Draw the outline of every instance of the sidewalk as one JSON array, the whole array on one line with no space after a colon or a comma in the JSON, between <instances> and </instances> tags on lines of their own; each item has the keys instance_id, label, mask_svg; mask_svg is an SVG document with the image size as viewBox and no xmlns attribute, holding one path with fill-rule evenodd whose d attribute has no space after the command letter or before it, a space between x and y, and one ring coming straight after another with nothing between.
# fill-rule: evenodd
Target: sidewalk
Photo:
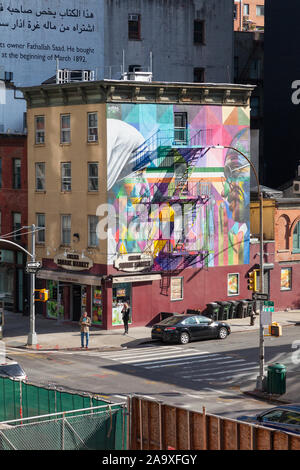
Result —
<instances>
[{"instance_id":1,"label":"sidewalk","mask_svg":"<svg viewBox=\"0 0 300 470\"><path fill-rule=\"evenodd\" d=\"M61 350L80 349L80 328L76 323L56 321L36 316L35 328L38 344L35 346L27 346L28 335L30 328L30 322L29 317L17 313L5 312L5 321L3 335L3 339L7 347L26 348L44 350ZM96 327L90 327L90 334L89 349L120 349L128 347L135 347L141 344L151 342L151 327L129 327L129 334L124 336L122 327L111 330L102 330ZM292 326L300 322L300 310L294 310L286 312L279 312L273 313L272 317L273 321L277 322L282 326ZM229 319L226 323L230 324L232 333L244 331L251 331L259 329L259 317L257 317L254 326L250 326L250 317Z\"/></svg>"}]
</instances>

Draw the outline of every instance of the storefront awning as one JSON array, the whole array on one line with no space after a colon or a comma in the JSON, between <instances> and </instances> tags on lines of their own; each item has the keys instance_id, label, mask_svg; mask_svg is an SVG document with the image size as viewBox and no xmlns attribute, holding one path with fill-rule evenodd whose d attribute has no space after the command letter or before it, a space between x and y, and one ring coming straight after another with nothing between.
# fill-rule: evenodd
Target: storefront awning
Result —
<instances>
[{"instance_id":1,"label":"storefront awning","mask_svg":"<svg viewBox=\"0 0 300 470\"><path fill-rule=\"evenodd\" d=\"M161 274L158 274L154 273L152 274L134 275L114 276L113 275L112 280L113 284L120 283L125 283L146 282L151 282L157 280L161 280Z\"/></svg>"},{"instance_id":2,"label":"storefront awning","mask_svg":"<svg viewBox=\"0 0 300 470\"><path fill-rule=\"evenodd\" d=\"M79 274L61 272L41 269L36 276L38 279L42 279L58 281L63 282L68 282L72 283L88 285L97 286L101 285L101 281L103 276L94 276Z\"/></svg>"}]
</instances>

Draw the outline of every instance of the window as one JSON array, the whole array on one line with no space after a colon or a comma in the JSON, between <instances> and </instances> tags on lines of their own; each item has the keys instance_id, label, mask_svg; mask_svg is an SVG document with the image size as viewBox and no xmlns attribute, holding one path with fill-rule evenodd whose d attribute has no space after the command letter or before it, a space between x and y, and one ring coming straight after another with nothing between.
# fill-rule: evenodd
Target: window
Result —
<instances>
[{"instance_id":1,"label":"window","mask_svg":"<svg viewBox=\"0 0 300 470\"><path fill-rule=\"evenodd\" d=\"M245 16L249 16L250 12L250 5L248 4L244 4L243 9L243 13Z\"/></svg>"},{"instance_id":2,"label":"window","mask_svg":"<svg viewBox=\"0 0 300 470\"><path fill-rule=\"evenodd\" d=\"M96 230L97 228L98 221L98 217L93 215L89 215L91 216L88 216L88 246L93 247L99 246L98 245L98 239Z\"/></svg>"},{"instance_id":3,"label":"window","mask_svg":"<svg viewBox=\"0 0 300 470\"><path fill-rule=\"evenodd\" d=\"M260 115L260 99L257 95L256 97L251 97L250 100L251 117L259 117Z\"/></svg>"},{"instance_id":4,"label":"window","mask_svg":"<svg viewBox=\"0 0 300 470\"><path fill-rule=\"evenodd\" d=\"M71 242L71 215L62 215L61 218L61 241L62 245L69 245Z\"/></svg>"},{"instance_id":5,"label":"window","mask_svg":"<svg viewBox=\"0 0 300 470\"><path fill-rule=\"evenodd\" d=\"M294 230L293 233L293 252L299 253L300 251L300 220L296 225Z\"/></svg>"},{"instance_id":6,"label":"window","mask_svg":"<svg viewBox=\"0 0 300 470\"><path fill-rule=\"evenodd\" d=\"M45 142L45 117L43 116L35 116L35 144L44 144Z\"/></svg>"},{"instance_id":7,"label":"window","mask_svg":"<svg viewBox=\"0 0 300 470\"><path fill-rule=\"evenodd\" d=\"M0 188L2 188L2 158L0 158Z\"/></svg>"},{"instance_id":8,"label":"window","mask_svg":"<svg viewBox=\"0 0 300 470\"><path fill-rule=\"evenodd\" d=\"M201 20L194 20L194 44L204 44L205 40L205 22Z\"/></svg>"},{"instance_id":9,"label":"window","mask_svg":"<svg viewBox=\"0 0 300 470\"><path fill-rule=\"evenodd\" d=\"M264 414L265 415L261 415L261 419L260 420L264 422L267 421L276 422L280 422L281 418L284 413L284 410L278 409L277 410L273 410Z\"/></svg>"},{"instance_id":10,"label":"window","mask_svg":"<svg viewBox=\"0 0 300 470\"><path fill-rule=\"evenodd\" d=\"M185 113L174 113L174 141L178 143L186 143L187 141L187 114Z\"/></svg>"},{"instance_id":11,"label":"window","mask_svg":"<svg viewBox=\"0 0 300 470\"><path fill-rule=\"evenodd\" d=\"M97 113L88 113L88 142L98 142L98 117Z\"/></svg>"},{"instance_id":12,"label":"window","mask_svg":"<svg viewBox=\"0 0 300 470\"><path fill-rule=\"evenodd\" d=\"M45 228L45 214L43 213L39 213L37 214L36 215L36 222L37 228ZM45 230L38 230L36 233L36 239L37 243L41 243L44 244L45 242Z\"/></svg>"},{"instance_id":13,"label":"window","mask_svg":"<svg viewBox=\"0 0 300 470\"><path fill-rule=\"evenodd\" d=\"M13 189L20 189L21 187L21 160L19 159L13 159Z\"/></svg>"},{"instance_id":14,"label":"window","mask_svg":"<svg viewBox=\"0 0 300 470\"><path fill-rule=\"evenodd\" d=\"M237 6L238 5L234 4L233 17L234 20L238 19L237 18Z\"/></svg>"},{"instance_id":15,"label":"window","mask_svg":"<svg viewBox=\"0 0 300 470\"><path fill-rule=\"evenodd\" d=\"M93 191L98 191L98 163L88 163L88 191L92 192Z\"/></svg>"},{"instance_id":16,"label":"window","mask_svg":"<svg viewBox=\"0 0 300 470\"><path fill-rule=\"evenodd\" d=\"M238 56L234 56L234 81L237 81L238 80L239 70L239 58Z\"/></svg>"},{"instance_id":17,"label":"window","mask_svg":"<svg viewBox=\"0 0 300 470\"><path fill-rule=\"evenodd\" d=\"M195 69L194 67L194 82L197 83L203 83L204 81L204 73L205 69L203 68L196 67Z\"/></svg>"},{"instance_id":18,"label":"window","mask_svg":"<svg viewBox=\"0 0 300 470\"><path fill-rule=\"evenodd\" d=\"M45 163L43 162L39 162L35 164L35 167L36 191L45 191Z\"/></svg>"},{"instance_id":19,"label":"window","mask_svg":"<svg viewBox=\"0 0 300 470\"><path fill-rule=\"evenodd\" d=\"M262 63L261 59L257 59L257 58L251 61L249 69L249 78L254 80L258 80L262 78Z\"/></svg>"},{"instance_id":20,"label":"window","mask_svg":"<svg viewBox=\"0 0 300 470\"><path fill-rule=\"evenodd\" d=\"M141 38L141 26L140 15L136 14L129 14L128 19L128 39L131 40L140 40Z\"/></svg>"},{"instance_id":21,"label":"window","mask_svg":"<svg viewBox=\"0 0 300 470\"><path fill-rule=\"evenodd\" d=\"M61 163L61 191L64 192L70 192L71 190L71 163L69 162L63 162L65 163Z\"/></svg>"},{"instance_id":22,"label":"window","mask_svg":"<svg viewBox=\"0 0 300 470\"><path fill-rule=\"evenodd\" d=\"M71 138L70 119L70 114L66 114L68 115L61 115L61 143L69 143L71 142Z\"/></svg>"},{"instance_id":23,"label":"window","mask_svg":"<svg viewBox=\"0 0 300 470\"><path fill-rule=\"evenodd\" d=\"M256 8L256 16L264 16L264 5L257 5Z\"/></svg>"},{"instance_id":24,"label":"window","mask_svg":"<svg viewBox=\"0 0 300 470\"><path fill-rule=\"evenodd\" d=\"M171 278L171 301L183 300L183 278L181 277L179 278Z\"/></svg>"},{"instance_id":25,"label":"window","mask_svg":"<svg viewBox=\"0 0 300 470\"><path fill-rule=\"evenodd\" d=\"M292 268L282 268L281 271L281 279L280 290L282 291L291 290L292 286Z\"/></svg>"},{"instance_id":26,"label":"window","mask_svg":"<svg viewBox=\"0 0 300 470\"><path fill-rule=\"evenodd\" d=\"M14 234L14 240L16 241L20 241L21 239L21 230L20 232L21 226L21 213L15 212L13 214L13 232L17 232L15 233Z\"/></svg>"},{"instance_id":27,"label":"window","mask_svg":"<svg viewBox=\"0 0 300 470\"><path fill-rule=\"evenodd\" d=\"M185 325L197 325L198 323L196 318L194 317L189 317L191 318L186 318L183 323Z\"/></svg>"}]
</instances>

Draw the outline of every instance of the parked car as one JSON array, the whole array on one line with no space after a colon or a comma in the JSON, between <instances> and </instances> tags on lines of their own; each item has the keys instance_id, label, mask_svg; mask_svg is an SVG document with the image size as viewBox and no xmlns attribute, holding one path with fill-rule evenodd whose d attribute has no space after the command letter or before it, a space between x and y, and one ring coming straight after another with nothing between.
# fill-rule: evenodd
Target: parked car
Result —
<instances>
[{"instance_id":1,"label":"parked car","mask_svg":"<svg viewBox=\"0 0 300 470\"><path fill-rule=\"evenodd\" d=\"M27 380L27 376L23 369L17 362L13 361L6 362L1 364L0 365L0 377L14 379L12 380L17 380L21 381L23 380Z\"/></svg>"},{"instance_id":2,"label":"parked car","mask_svg":"<svg viewBox=\"0 0 300 470\"><path fill-rule=\"evenodd\" d=\"M214 338L225 339L231 332L230 327L227 323L214 321L205 316L199 315L182 315L173 315L152 326L151 337L155 340L160 340L164 342L178 342L181 344L186 344L193 340L199 340L209 338Z\"/></svg>"},{"instance_id":3,"label":"parked car","mask_svg":"<svg viewBox=\"0 0 300 470\"><path fill-rule=\"evenodd\" d=\"M300 404L290 404L288 405L282 405L269 409L254 416L242 416L238 417L238 420L244 421L257 424L279 430L289 432L300 434Z\"/></svg>"}]
</instances>

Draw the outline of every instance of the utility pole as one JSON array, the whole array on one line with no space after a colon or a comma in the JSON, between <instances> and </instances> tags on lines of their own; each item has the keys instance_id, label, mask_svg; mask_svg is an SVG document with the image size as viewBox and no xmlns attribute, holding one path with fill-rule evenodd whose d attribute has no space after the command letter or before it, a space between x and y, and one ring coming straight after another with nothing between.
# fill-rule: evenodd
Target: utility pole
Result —
<instances>
[{"instance_id":1,"label":"utility pole","mask_svg":"<svg viewBox=\"0 0 300 470\"><path fill-rule=\"evenodd\" d=\"M30 275L30 331L28 337L27 344L30 345L36 345L37 343L37 336L35 330L35 276L35 272L31 272ZM35 230L36 228L34 224L31 227L32 231L31 248L31 255L33 264L36 261L35 256L36 258L35 249Z\"/></svg>"}]
</instances>

